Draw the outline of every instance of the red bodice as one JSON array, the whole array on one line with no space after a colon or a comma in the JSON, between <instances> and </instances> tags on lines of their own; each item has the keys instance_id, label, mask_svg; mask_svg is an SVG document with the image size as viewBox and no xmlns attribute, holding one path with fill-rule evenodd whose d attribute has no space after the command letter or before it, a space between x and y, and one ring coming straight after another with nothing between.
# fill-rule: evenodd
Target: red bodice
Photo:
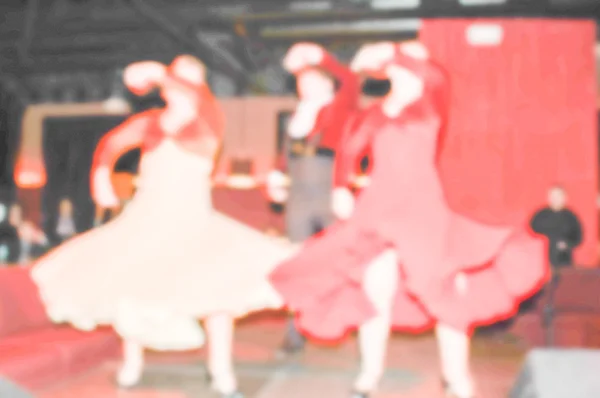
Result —
<instances>
[{"instance_id":1,"label":"red bodice","mask_svg":"<svg viewBox=\"0 0 600 398\"><path fill-rule=\"evenodd\" d=\"M344 150L348 152L340 159L342 175L346 175L365 146L371 145L374 162L370 184L357 199L354 212L349 219L333 225L320 236L310 239L299 253L278 267L271 276L272 283L294 310L299 314L301 327L311 334L324 339L334 339L367 320L375 313L362 288L365 271L375 257L386 247L394 248L401 269L392 317L393 325L408 330L420 330L431 326L437 320L468 332L475 324L488 322L511 313L520 298L532 292L546 278L546 267L542 242L516 228L487 225L468 218L450 208L439 176L436 158L441 121L438 113L426 102L410 108L394 119L384 115L380 107L375 106L362 115ZM458 272L466 272L469 290L463 294L453 287Z\"/></svg>"},{"instance_id":2,"label":"red bodice","mask_svg":"<svg viewBox=\"0 0 600 398\"><path fill-rule=\"evenodd\" d=\"M176 141L181 147L194 153L200 153L204 136L212 136L220 140L224 133L224 119L223 112L207 86L201 86L198 90L200 105L197 118L173 135L167 135L160 126L159 121L163 110L157 109L150 110L132 116L122 124L107 133L97 146L92 167L92 173L99 167L104 166L112 169L120 156L134 148L141 147L143 152L150 151L160 144L166 138Z\"/></svg>"}]
</instances>

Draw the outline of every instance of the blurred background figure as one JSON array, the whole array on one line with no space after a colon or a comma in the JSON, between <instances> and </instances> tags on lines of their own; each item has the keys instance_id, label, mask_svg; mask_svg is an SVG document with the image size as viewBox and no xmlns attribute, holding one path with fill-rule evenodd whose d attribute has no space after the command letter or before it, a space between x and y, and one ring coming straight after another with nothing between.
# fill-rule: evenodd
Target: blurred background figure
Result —
<instances>
[{"instance_id":1,"label":"blurred background figure","mask_svg":"<svg viewBox=\"0 0 600 398\"><path fill-rule=\"evenodd\" d=\"M48 244L48 240L44 233L32 222L23 218L23 208L21 204L15 203L10 207L9 218L10 225L16 229L19 243L19 254L15 262L23 265L28 263L32 258L36 258L45 252Z\"/></svg>"},{"instance_id":2,"label":"blurred background figure","mask_svg":"<svg viewBox=\"0 0 600 398\"><path fill-rule=\"evenodd\" d=\"M59 207L59 216L56 227L56 233L59 238L61 243L75 235L77 233L73 217L73 207L72 203L69 199L65 198L60 201Z\"/></svg>"},{"instance_id":3,"label":"blurred background figure","mask_svg":"<svg viewBox=\"0 0 600 398\"><path fill-rule=\"evenodd\" d=\"M21 247L21 251L19 260L19 264L24 265L29 264L31 260L40 257L48 248L48 240L42 230L38 228L30 221L23 221L19 226L18 231Z\"/></svg>"},{"instance_id":4,"label":"blurred background figure","mask_svg":"<svg viewBox=\"0 0 600 398\"><path fill-rule=\"evenodd\" d=\"M575 213L567 207L567 194L563 187L557 185L551 188L548 192L548 201L547 206L537 211L531 221L531 227L533 231L548 238L549 244L549 260L553 270L573 265L573 259L572 254L574 249L581 244L583 237L581 224Z\"/></svg>"},{"instance_id":5,"label":"blurred background figure","mask_svg":"<svg viewBox=\"0 0 600 398\"><path fill-rule=\"evenodd\" d=\"M20 243L17 230L10 220L10 212L8 207L5 203L0 203L0 265L4 265L18 262L20 254Z\"/></svg>"},{"instance_id":6,"label":"blurred background figure","mask_svg":"<svg viewBox=\"0 0 600 398\"><path fill-rule=\"evenodd\" d=\"M22 224L23 220L23 210L21 205L17 203L10 205L9 216L8 214L9 221L13 226L17 228Z\"/></svg>"},{"instance_id":7,"label":"blurred background figure","mask_svg":"<svg viewBox=\"0 0 600 398\"><path fill-rule=\"evenodd\" d=\"M578 218L574 212L567 207L567 194L563 187L556 185L549 189L547 197L547 205L536 212L531 220L530 225L535 233L545 236L548 240L549 260L552 274L551 281L530 298L521 303L518 313L522 314L535 310L545 293L546 299L544 305L546 317L546 322L550 322L554 309L554 293L559 280L559 269L573 266L573 250L580 245L583 239L582 227ZM494 334L497 338L513 340L514 336L506 331L513 325L517 318L516 316L487 327L480 327L479 332Z\"/></svg>"},{"instance_id":8,"label":"blurred background figure","mask_svg":"<svg viewBox=\"0 0 600 398\"><path fill-rule=\"evenodd\" d=\"M560 282L560 270L569 267L573 266L573 250L581 244L583 239L582 227L578 217L567 205L567 193L563 187L556 185L548 189L547 206L536 212L530 223L533 231L548 238L549 258L552 274L549 282L534 296L522 304L521 312L531 310L543 296L543 324L546 331L546 344L553 344L552 327L555 316L555 293Z\"/></svg>"}]
</instances>

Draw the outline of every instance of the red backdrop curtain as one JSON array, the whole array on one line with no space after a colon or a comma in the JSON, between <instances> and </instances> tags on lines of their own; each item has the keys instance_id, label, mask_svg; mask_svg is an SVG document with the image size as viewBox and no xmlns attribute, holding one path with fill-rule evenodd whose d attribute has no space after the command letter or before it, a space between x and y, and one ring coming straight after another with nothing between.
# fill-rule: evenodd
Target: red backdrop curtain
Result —
<instances>
[{"instance_id":1,"label":"red backdrop curtain","mask_svg":"<svg viewBox=\"0 0 600 398\"><path fill-rule=\"evenodd\" d=\"M514 223L528 221L534 211L545 204L547 189L554 184L561 184L568 190L570 207L578 214L584 227L585 241L575 254L577 263L589 265L597 263L597 190L598 138L596 109L595 61L594 57L595 27L594 22L580 21L515 19L511 20L425 20L419 36L430 49L434 58L447 68L452 79L452 97L450 122L440 161L441 173L453 207L478 219L494 223L507 221ZM503 29L503 38L498 46L474 46L468 43L466 32L475 23L494 23Z\"/></svg>"}]
</instances>

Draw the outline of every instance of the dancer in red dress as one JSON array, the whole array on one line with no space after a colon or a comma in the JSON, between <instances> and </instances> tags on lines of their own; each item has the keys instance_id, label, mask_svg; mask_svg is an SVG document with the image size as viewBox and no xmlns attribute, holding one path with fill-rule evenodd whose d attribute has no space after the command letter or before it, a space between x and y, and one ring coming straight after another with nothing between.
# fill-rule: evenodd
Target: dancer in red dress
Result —
<instances>
[{"instance_id":1,"label":"dancer in red dress","mask_svg":"<svg viewBox=\"0 0 600 398\"><path fill-rule=\"evenodd\" d=\"M192 56L180 56L169 67L153 62L130 65L125 71L125 82L139 94L157 85L167 105L162 109L153 109L134 116L107 134L97 147L92 168L92 197L100 207L114 207L119 203L109 176L118 157L135 146L142 146L138 184L135 196L119 216L102 226L69 240L35 264L32 274L48 312L56 322L69 322L79 329L90 330L99 325L111 325L124 340L124 361L118 376L119 385L133 386L139 381L144 365L144 347L159 350L188 350L200 347L204 341L204 335L197 320L202 319L208 335L208 366L214 389L223 397L240 398L232 361L232 344L234 319L264 308L279 308L284 304L268 281L268 275L276 265L291 254L292 248L214 210L211 197L213 166L221 145L224 127L222 110L206 83L204 65Z\"/></svg>"},{"instance_id":2,"label":"dancer in red dress","mask_svg":"<svg viewBox=\"0 0 600 398\"><path fill-rule=\"evenodd\" d=\"M460 398L473 397L474 389L468 366L469 337L475 325L490 323L513 314L518 303L544 282L548 275L543 243L520 229L484 225L454 212L447 203L436 163L439 143L448 112L448 83L444 71L429 59L427 51L420 43L380 43L363 47L353 61L352 70L377 77L387 77L391 83L391 92L382 102L372 107L353 123L354 132L345 146L338 170L348 177L366 146L371 144L373 166L369 185L353 204L353 197L345 187L339 187L338 203L345 196L347 207L354 208L348 219L333 226L322 235L309 241L298 255L280 265L271 276L271 281L292 310L296 311L300 328L319 339L336 339L344 336L348 330L358 328L362 364L359 376L355 382L355 397L365 397L376 388L384 370L386 347L391 327L419 332L435 326L439 344L443 376L449 393Z\"/></svg>"}]
</instances>

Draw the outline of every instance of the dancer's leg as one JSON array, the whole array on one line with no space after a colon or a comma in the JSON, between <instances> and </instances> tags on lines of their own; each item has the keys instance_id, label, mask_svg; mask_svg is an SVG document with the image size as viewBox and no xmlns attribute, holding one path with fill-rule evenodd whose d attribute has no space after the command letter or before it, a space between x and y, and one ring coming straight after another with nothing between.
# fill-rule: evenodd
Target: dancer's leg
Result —
<instances>
[{"instance_id":1,"label":"dancer's leg","mask_svg":"<svg viewBox=\"0 0 600 398\"><path fill-rule=\"evenodd\" d=\"M436 333L439 347L442 375L445 380L449 385L454 395L461 398L471 398L474 393L474 388L472 379L470 374L469 363L470 339L469 334L439 322L436 328Z\"/></svg>"},{"instance_id":2,"label":"dancer's leg","mask_svg":"<svg viewBox=\"0 0 600 398\"><path fill-rule=\"evenodd\" d=\"M144 363L144 347L137 343L130 341L123 341L123 361L117 376L117 381L120 386L125 387L131 387L139 383L143 371Z\"/></svg>"},{"instance_id":3,"label":"dancer's leg","mask_svg":"<svg viewBox=\"0 0 600 398\"><path fill-rule=\"evenodd\" d=\"M220 393L225 394L229 394L237 391L237 382L234 371L233 364L233 347L234 321L233 317L227 314L215 314L206 318L205 322L205 326L208 339L208 368L211 375L214 389Z\"/></svg>"},{"instance_id":4,"label":"dancer's leg","mask_svg":"<svg viewBox=\"0 0 600 398\"><path fill-rule=\"evenodd\" d=\"M375 390L384 372L391 322L391 313L393 302L397 287L398 273L397 257L392 250L384 252L368 268L365 276L364 289L379 314L359 328L359 347L361 358L361 371L353 386L357 392L369 392Z\"/></svg>"},{"instance_id":5,"label":"dancer's leg","mask_svg":"<svg viewBox=\"0 0 600 398\"><path fill-rule=\"evenodd\" d=\"M285 217L288 239L295 245L299 245L307 239L314 233L313 218L314 218L312 201L304 199L302 193L295 192L291 194L286 207ZM286 334L279 353L284 355L296 353L301 351L305 348L306 339L298 330L295 323L294 315L290 314L287 321L286 328Z\"/></svg>"},{"instance_id":6,"label":"dancer's leg","mask_svg":"<svg viewBox=\"0 0 600 398\"><path fill-rule=\"evenodd\" d=\"M285 353L290 354L300 351L304 348L306 341L305 337L300 333L296 326L295 320L295 316L291 313L288 317L286 324L286 333L282 349Z\"/></svg>"}]
</instances>

